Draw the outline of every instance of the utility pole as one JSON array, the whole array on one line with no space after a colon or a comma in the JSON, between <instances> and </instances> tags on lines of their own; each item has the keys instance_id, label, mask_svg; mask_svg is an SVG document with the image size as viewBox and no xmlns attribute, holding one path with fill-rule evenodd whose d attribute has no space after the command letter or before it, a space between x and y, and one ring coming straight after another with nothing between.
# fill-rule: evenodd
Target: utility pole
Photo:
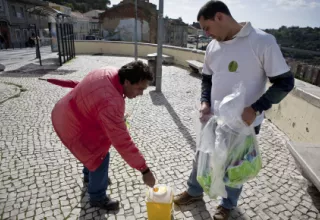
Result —
<instances>
[{"instance_id":1,"label":"utility pole","mask_svg":"<svg viewBox=\"0 0 320 220\"><path fill-rule=\"evenodd\" d=\"M162 53L163 35L163 0L159 0L158 22L158 27L157 46L157 50L156 75L156 90L157 92L161 92L162 78Z\"/></svg>"},{"instance_id":2,"label":"utility pole","mask_svg":"<svg viewBox=\"0 0 320 220\"><path fill-rule=\"evenodd\" d=\"M197 32L196 39L196 49L198 49L199 37L198 33Z\"/></svg>"},{"instance_id":3,"label":"utility pole","mask_svg":"<svg viewBox=\"0 0 320 220\"><path fill-rule=\"evenodd\" d=\"M137 22L138 16L137 16L138 14L137 3L138 5L137 1L139 0L135 0L135 29L134 33L135 37L134 35L135 41L135 50L134 48L135 61L137 61L138 57L138 49L137 45L138 47L137 43L138 39Z\"/></svg>"},{"instance_id":4,"label":"utility pole","mask_svg":"<svg viewBox=\"0 0 320 220\"><path fill-rule=\"evenodd\" d=\"M35 35L36 51L36 58L39 58L39 62L41 67L42 65L41 54L39 46L38 31L36 25L37 24L30 24L29 26L30 30L32 28L34 28Z\"/></svg>"}]
</instances>

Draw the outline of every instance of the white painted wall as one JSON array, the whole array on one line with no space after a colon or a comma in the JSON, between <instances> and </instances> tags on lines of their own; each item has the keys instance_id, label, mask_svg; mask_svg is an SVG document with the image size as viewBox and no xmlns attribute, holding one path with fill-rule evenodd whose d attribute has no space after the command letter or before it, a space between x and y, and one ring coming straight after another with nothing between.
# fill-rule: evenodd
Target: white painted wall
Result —
<instances>
[{"instance_id":1,"label":"white painted wall","mask_svg":"<svg viewBox=\"0 0 320 220\"><path fill-rule=\"evenodd\" d=\"M106 40L112 40L129 41L134 41L134 31L135 23L134 25L135 20L134 18L130 18L128 19L124 19L120 20L119 25L116 27L114 31L104 30L103 31L103 38ZM150 30L149 23L145 21L138 20L137 23L137 28L138 38L137 40L141 42L141 41L145 41L149 42L150 40Z\"/></svg>"}]
</instances>

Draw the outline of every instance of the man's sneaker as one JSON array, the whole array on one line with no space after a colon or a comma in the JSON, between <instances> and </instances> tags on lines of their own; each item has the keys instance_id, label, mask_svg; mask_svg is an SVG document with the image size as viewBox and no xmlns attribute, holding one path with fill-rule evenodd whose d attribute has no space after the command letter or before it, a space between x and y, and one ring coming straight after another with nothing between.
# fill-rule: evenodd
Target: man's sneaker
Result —
<instances>
[{"instance_id":1,"label":"man's sneaker","mask_svg":"<svg viewBox=\"0 0 320 220\"><path fill-rule=\"evenodd\" d=\"M91 208L92 207L96 207L110 211L118 210L119 208L119 201L109 199L111 198L108 198L108 197L104 199L99 201L90 201Z\"/></svg>"},{"instance_id":2,"label":"man's sneaker","mask_svg":"<svg viewBox=\"0 0 320 220\"><path fill-rule=\"evenodd\" d=\"M192 203L197 201L201 201L203 199L203 195L194 197L189 195L185 190L184 192L175 196L173 202L178 205L188 205Z\"/></svg>"},{"instance_id":3,"label":"man's sneaker","mask_svg":"<svg viewBox=\"0 0 320 220\"><path fill-rule=\"evenodd\" d=\"M221 206L218 206L214 216L213 215L214 220L228 220L230 215L231 210L229 209L227 209Z\"/></svg>"},{"instance_id":4,"label":"man's sneaker","mask_svg":"<svg viewBox=\"0 0 320 220\"><path fill-rule=\"evenodd\" d=\"M84 184L85 183L89 183L89 177L88 176L84 176L83 179ZM107 185L111 185L112 184L110 179L108 176L108 182L109 184Z\"/></svg>"}]
</instances>

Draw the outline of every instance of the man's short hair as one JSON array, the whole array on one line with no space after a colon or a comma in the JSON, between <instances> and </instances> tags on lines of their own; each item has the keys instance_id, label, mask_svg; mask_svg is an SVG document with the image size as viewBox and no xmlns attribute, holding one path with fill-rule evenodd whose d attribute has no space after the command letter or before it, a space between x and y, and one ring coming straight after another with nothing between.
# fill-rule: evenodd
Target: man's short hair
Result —
<instances>
[{"instance_id":1,"label":"man's short hair","mask_svg":"<svg viewBox=\"0 0 320 220\"><path fill-rule=\"evenodd\" d=\"M206 20L214 18L216 14L217 13L219 12L227 15L231 17L233 17L232 16L226 4L221 1L214 0L210 0L203 6L201 8L198 13L197 20L199 21L202 16Z\"/></svg>"},{"instance_id":2,"label":"man's short hair","mask_svg":"<svg viewBox=\"0 0 320 220\"><path fill-rule=\"evenodd\" d=\"M132 84L135 84L145 80L151 81L153 80L153 76L151 70L150 72L149 66L141 61L133 61L121 67L118 73L121 85L122 84L123 85L126 79L127 80Z\"/></svg>"}]
</instances>

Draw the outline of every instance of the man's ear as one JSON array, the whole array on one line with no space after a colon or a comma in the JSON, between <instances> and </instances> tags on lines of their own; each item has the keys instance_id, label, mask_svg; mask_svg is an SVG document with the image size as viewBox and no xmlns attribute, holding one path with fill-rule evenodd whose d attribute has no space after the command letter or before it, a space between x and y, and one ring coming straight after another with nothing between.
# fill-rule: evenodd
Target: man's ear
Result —
<instances>
[{"instance_id":1,"label":"man's ear","mask_svg":"<svg viewBox=\"0 0 320 220\"><path fill-rule=\"evenodd\" d=\"M124 86L127 86L131 84L130 81L129 82L126 78L124 81Z\"/></svg>"},{"instance_id":2,"label":"man's ear","mask_svg":"<svg viewBox=\"0 0 320 220\"><path fill-rule=\"evenodd\" d=\"M219 20L220 22L223 18L223 13L219 12L217 12L215 18Z\"/></svg>"}]
</instances>

